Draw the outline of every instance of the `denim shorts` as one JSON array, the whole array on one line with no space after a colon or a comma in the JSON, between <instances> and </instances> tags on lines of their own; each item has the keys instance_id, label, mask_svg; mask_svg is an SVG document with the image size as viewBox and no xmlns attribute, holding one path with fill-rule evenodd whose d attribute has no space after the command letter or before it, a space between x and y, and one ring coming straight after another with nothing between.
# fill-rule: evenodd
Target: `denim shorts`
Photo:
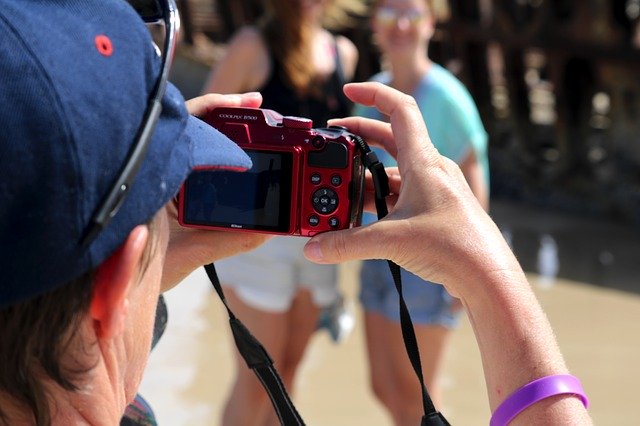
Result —
<instances>
[{"instance_id":1,"label":"denim shorts","mask_svg":"<svg viewBox=\"0 0 640 426\"><path fill-rule=\"evenodd\" d=\"M401 274L403 294L405 301L414 324L431 325L441 325L450 329L457 325L461 310L454 312L450 309L455 299L449 295L442 285L426 281L402 269ZM391 320L399 322L399 304L397 291L386 260L367 260L362 263L360 275L361 284L360 291L360 301L366 311L378 313Z\"/></svg>"}]
</instances>

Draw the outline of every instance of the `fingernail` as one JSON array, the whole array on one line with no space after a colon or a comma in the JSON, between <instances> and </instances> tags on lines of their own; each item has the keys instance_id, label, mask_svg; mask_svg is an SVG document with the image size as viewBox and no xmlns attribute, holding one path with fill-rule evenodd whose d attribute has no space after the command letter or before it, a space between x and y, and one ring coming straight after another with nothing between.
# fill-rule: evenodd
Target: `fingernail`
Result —
<instances>
[{"instance_id":1,"label":"fingernail","mask_svg":"<svg viewBox=\"0 0 640 426\"><path fill-rule=\"evenodd\" d=\"M304 253L306 257L310 260L315 261L321 261L323 258L321 247L319 243L314 241L310 241L312 242L307 243L304 249Z\"/></svg>"},{"instance_id":2,"label":"fingernail","mask_svg":"<svg viewBox=\"0 0 640 426\"><path fill-rule=\"evenodd\" d=\"M261 96L259 92L247 92L243 94L243 96L249 98L253 98Z\"/></svg>"}]
</instances>

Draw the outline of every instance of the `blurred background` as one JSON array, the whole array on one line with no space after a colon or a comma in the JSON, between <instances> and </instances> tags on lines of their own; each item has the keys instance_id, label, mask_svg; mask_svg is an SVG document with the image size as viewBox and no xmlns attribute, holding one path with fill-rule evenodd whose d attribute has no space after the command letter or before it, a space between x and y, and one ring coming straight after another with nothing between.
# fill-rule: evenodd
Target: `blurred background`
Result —
<instances>
[{"instance_id":1,"label":"blurred background","mask_svg":"<svg viewBox=\"0 0 640 426\"><path fill-rule=\"evenodd\" d=\"M453 72L467 86L477 104L489 136L491 179L491 214L522 263L549 316L572 371L581 378L592 401L591 411L597 424L637 425L640 409L634 397L640 377L640 295L640 78L640 0L437 0L439 26L430 47L430 57ZM161 425L217 425L233 368L225 315L203 272L197 271L183 284L167 294L170 319L166 334L152 354L141 392L155 408ZM391 423L369 393L356 293L357 263L341 265L340 283L355 314L356 325L349 338L337 345L324 333L317 333L303 364L296 402L308 424L335 425L387 425ZM187 98L199 95L209 71L224 52L229 37L242 25L254 22L264 9L260 0L177 0L182 19L182 36L171 78ZM465 321L456 333L446 361L444 410L453 425L487 424L490 415L483 382L481 364L469 324ZM379 56L371 41L367 16L354 16L354 26L341 32L354 42L361 53L355 80L365 80L380 69Z\"/></svg>"}]
</instances>

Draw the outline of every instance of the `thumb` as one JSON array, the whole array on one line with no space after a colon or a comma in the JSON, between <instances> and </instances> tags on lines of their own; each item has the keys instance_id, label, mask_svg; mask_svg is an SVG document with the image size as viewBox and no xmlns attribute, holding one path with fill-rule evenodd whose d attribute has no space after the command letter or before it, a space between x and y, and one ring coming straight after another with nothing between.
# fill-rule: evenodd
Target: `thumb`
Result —
<instances>
[{"instance_id":1,"label":"thumb","mask_svg":"<svg viewBox=\"0 0 640 426\"><path fill-rule=\"evenodd\" d=\"M388 250L384 250L385 246L380 240L380 233L375 231L380 222L371 224L346 230L325 232L317 235L308 241L304 248L304 254L307 259L313 262L327 264L339 263L354 260L385 258L388 256Z\"/></svg>"}]
</instances>

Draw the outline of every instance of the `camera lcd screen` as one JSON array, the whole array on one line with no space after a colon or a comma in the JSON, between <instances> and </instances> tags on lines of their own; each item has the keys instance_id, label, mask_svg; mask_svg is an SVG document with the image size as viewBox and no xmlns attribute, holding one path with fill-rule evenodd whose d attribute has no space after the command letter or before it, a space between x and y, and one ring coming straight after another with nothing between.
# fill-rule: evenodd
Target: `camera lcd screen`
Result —
<instances>
[{"instance_id":1,"label":"camera lcd screen","mask_svg":"<svg viewBox=\"0 0 640 426\"><path fill-rule=\"evenodd\" d=\"M185 184L184 216L183 221L187 224L259 230L283 233L289 232L291 200L293 153L246 150L253 163L252 169L242 172L218 171L213 170L197 171L191 174Z\"/></svg>"}]
</instances>

